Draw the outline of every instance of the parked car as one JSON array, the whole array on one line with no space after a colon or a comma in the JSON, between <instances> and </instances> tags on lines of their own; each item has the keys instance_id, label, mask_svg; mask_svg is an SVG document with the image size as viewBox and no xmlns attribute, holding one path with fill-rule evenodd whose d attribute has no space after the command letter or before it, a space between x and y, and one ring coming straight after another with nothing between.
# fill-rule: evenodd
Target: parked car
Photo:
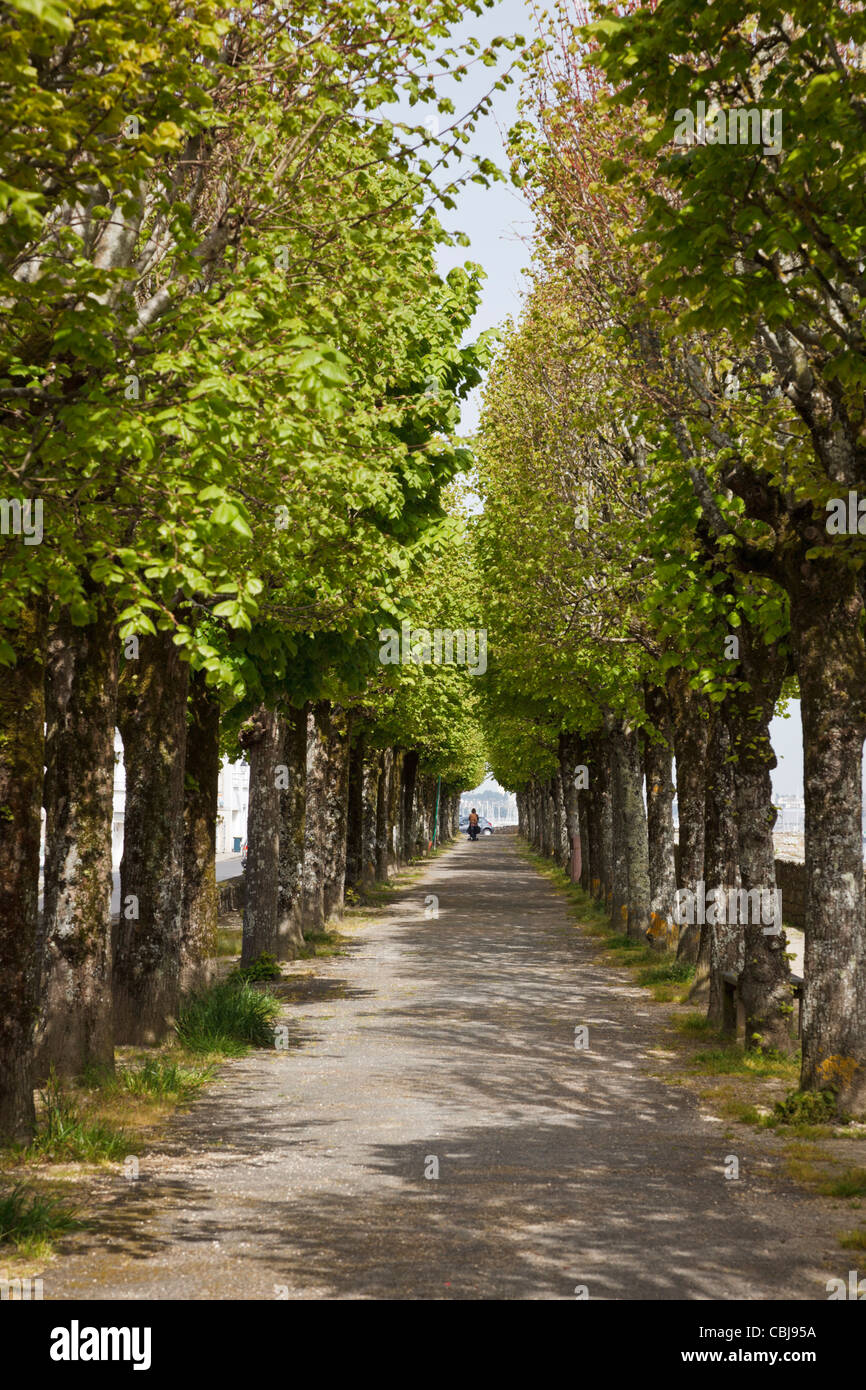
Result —
<instances>
[{"instance_id":1,"label":"parked car","mask_svg":"<svg viewBox=\"0 0 866 1390\"><path fill-rule=\"evenodd\" d=\"M494 831L493 823L485 817L479 816L479 821L480 833L483 835L492 835ZM459 820L459 832L468 834L469 820L468 816L461 816Z\"/></svg>"}]
</instances>

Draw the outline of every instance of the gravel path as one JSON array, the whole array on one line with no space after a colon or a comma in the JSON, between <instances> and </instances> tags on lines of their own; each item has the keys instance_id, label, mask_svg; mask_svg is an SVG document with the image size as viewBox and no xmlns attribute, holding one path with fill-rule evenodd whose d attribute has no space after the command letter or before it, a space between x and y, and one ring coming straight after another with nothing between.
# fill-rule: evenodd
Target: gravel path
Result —
<instances>
[{"instance_id":1,"label":"gravel path","mask_svg":"<svg viewBox=\"0 0 866 1390\"><path fill-rule=\"evenodd\" d=\"M516 854L513 837L500 834L472 845L464 841L429 865L422 879L357 937L350 956L304 964L287 1009L293 1045L288 1053L258 1054L225 1067L220 1080L170 1125L156 1152L142 1156L137 1183L112 1175L102 1180L97 1225L70 1238L44 1273L45 1299L273 1298L569 1299L580 1284L596 1299L825 1299L825 1280L849 1267L828 1236L825 1205L784 1180L774 1158L747 1138L733 1143L742 1167L738 1182L723 1176L731 1143L690 1093L656 1078L666 1064L647 1050L664 1042L663 1013L622 974L595 963L600 946L571 927L562 898ZM439 918L424 918L424 894L438 896ZM575 1049L575 1027L589 1027L589 1049Z\"/></svg>"}]
</instances>

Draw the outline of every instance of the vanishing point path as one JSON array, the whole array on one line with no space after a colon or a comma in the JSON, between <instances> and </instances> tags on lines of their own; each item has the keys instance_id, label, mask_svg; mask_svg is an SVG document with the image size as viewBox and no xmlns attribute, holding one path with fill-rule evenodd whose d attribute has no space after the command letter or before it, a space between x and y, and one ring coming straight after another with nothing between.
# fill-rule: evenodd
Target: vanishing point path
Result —
<instances>
[{"instance_id":1,"label":"vanishing point path","mask_svg":"<svg viewBox=\"0 0 866 1390\"><path fill-rule=\"evenodd\" d=\"M664 1014L622 974L596 963L601 946L571 925L564 901L517 853L513 836L499 834L475 845L463 841L436 860L371 927L358 931L348 956L302 964L285 1009L293 1045L287 1053L259 1053L224 1067L220 1080L173 1121L153 1152L141 1155L138 1182L112 1175L101 1180L96 1225L60 1244L61 1256L44 1271L45 1297L144 1299L404 1298L425 1299L573 1299L580 1284L592 1299L826 1299L828 1237L819 1202L785 1180L773 1158L736 1138L742 1177L726 1181L723 1164L732 1142L689 1092L664 1082ZM424 918L425 894L439 897L439 918ZM577 1025L589 1027L589 1050L575 1050Z\"/></svg>"}]
</instances>

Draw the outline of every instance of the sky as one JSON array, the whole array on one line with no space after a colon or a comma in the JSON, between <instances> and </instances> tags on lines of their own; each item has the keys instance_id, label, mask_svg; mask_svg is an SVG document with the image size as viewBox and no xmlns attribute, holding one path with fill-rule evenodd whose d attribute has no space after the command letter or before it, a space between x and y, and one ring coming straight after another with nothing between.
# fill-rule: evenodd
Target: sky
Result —
<instances>
[{"instance_id":1,"label":"sky","mask_svg":"<svg viewBox=\"0 0 866 1390\"><path fill-rule=\"evenodd\" d=\"M530 257L532 214L521 192L508 182L497 182L487 188L469 183L458 196L456 210L442 212L441 219L448 230L465 232L471 240L470 248L441 248L439 259L442 272L469 259L482 265L486 273L482 299L468 338L518 315ZM802 795L802 738L799 701L789 702L788 717L772 720L771 737L778 764L773 774L774 796ZM501 0L481 17L471 17L452 32L453 44L473 35L485 43L500 35L521 34L529 40L537 31L528 0ZM519 74L516 81L503 92L494 93L493 113L481 121L472 139L471 148L507 169L502 138L517 118ZM478 65L460 85L448 84L447 89L461 113L486 94L495 79L497 70ZM464 406L460 425L467 434L477 427L481 391L475 391ZM501 67L507 67L514 57L506 52L501 56Z\"/></svg>"}]
</instances>

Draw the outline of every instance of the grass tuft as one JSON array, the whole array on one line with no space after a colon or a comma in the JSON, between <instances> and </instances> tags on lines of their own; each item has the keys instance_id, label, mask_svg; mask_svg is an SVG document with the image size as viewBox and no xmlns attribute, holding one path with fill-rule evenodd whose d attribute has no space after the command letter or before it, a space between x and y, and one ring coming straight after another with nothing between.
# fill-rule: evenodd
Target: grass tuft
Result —
<instances>
[{"instance_id":1,"label":"grass tuft","mask_svg":"<svg viewBox=\"0 0 866 1390\"><path fill-rule=\"evenodd\" d=\"M0 1194L0 1243L12 1244L21 1255L43 1255L50 1246L51 1239L64 1232L81 1226L74 1209L56 1197L35 1192L22 1183L17 1183L10 1191Z\"/></svg>"},{"instance_id":2,"label":"grass tuft","mask_svg":"<svg viewBox=\"0 0 866 1390\"><path fill-rule=\"evenodd\" d=\"M194 1093L212 1078L213 1073L210 1067L184 1067L177 1062L159 1058L148 1058L140 1068L121 1071L116 1076L113 1089L135 1096L143 1096L174 1100L184 1098Z\"/></svg>"},{"instance_id":3,"label":"grass tuft","mask_svg":"<svg viewBox=\"0 0 866 1390\"><path fill-rule=\"evenodd\" d=\"M194 1054L214 1053L229 1056L242 1056L249 1046L266 1047L273 1045L275 1021L280 1011L280 1003L273 994L258 990L250 982L227 980L192 994L182 1004L176 1025L177 1036L184 1047Z\"/></svg>"},{"instance_id":4,"label":"grass tuft","mask_svg":"<svg viewBox=\"0 0 866 1390\"><path fill-rule=\"evenodd\" d=\"M130 1139L124 1132L102 1121L92 1121L83 1116L75 1100L65 1093L59 1080L53 1070L40 1095L42 1106L35 1135L25 1152L27 1158L69 1161L97 1162L101 1160L119 1161L131 1152Z\"/></svg>"},{"instance_id":5,"label":"grass tuft","mask_svg":"<svg viewBox=\"0 0 866 1390\"><path fill-rule=\"evenodd\" d=\"M840 1110L836 1094L831 1088L815 1092L806 1092L795 1090L789 1092L783 1100L775 1103L773 1122L778 1125L811 1126L836 1125L846 1125L850 1123L851 1116Z\"/></svg>"},{"instance_id":6,"label":"grass tuft","mask_svg":"<svg viewBox=\"0 0 866 1390\"><path fill-rule=\"evenodd\" d=\"M232 973L230 979L252 982L281 978L282 970L275 956L267 952L263 952L247 966L236 968Z\"/></svg>"}]
</instances>

